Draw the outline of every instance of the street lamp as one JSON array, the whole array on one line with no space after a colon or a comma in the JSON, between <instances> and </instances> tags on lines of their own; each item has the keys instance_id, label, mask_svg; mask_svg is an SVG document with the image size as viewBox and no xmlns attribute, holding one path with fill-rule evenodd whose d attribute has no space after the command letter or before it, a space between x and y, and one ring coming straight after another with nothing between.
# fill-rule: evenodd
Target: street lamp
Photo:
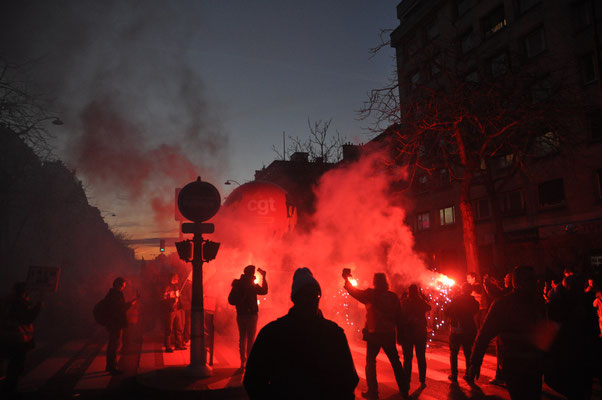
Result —
<instances>
[{"instance_id":1,"label":"street lamp","mask_svg":"<svg viewBox=\"0 0 602 400\"><path fill-rule=\"evenodd\" d=\"M232 185L230 184L235 183L240 186L241 184L238 182L234 180L226 180L224 184L227 185Z\"/></svg>"}]
</instances>

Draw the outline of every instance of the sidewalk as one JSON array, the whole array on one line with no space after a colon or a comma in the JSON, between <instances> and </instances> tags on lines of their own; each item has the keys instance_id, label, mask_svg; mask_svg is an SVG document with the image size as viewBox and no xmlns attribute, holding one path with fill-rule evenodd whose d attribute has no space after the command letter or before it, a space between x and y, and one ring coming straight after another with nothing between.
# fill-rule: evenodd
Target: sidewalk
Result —
<instances>
[{"instance_id":1,"label":"sidewalk","mask_svg":"<svg viewBox=\"0 0 602 400\"><path fill-rule=\"evenodd\" d=\"M156 395L157 391L175 395L179 398L187 393L194 394L195 398L208 399L247 399L246 393L242 385L244 371L239 368L240 363L237 343L224 343L225 339L217 336L215 346L216 352L213 357L212 376L200 379L192 375L188 367L190 360L190 349L165 353L162 345L163 337L156 334L146 334L143 338L135 381L142 389L150 390ZM207 353L208 363L210 358Z\"/></svg>"}]
</instances>

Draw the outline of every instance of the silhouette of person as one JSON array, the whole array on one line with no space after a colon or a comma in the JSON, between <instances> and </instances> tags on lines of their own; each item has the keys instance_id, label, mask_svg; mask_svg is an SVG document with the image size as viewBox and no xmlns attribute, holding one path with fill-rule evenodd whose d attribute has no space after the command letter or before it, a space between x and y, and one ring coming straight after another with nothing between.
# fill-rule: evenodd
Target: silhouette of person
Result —
<instances>
[{"instance_id":1,"label":"silhouette of person","mask_svg":"<svg viewBox=\"0 0 602 400\"><path fill-rule=\"evenodd\" d=\"M422 387L426 387L426 359L425 355L427 340L427 328L426 313L431 310L428 300L419 290L416 284L411 284L408 290L408 296L401 301L401 307L405 330L402 335L403 360L405 368L406 377L408 381L408 388L410 383L411 377L413 353L415 349L419 373L419 380Z\"/></svg>"},{"instance_id":2,"label":"silhouette of person","mask_svg":"<svg viewBox=\"0 0 602 400\"><path fill-rule=\"evenodd\" d=\"M13 393L17 386L19 377L24 371L26 355L28 351L34 348L34 330L33 323L41 311L42 303L38 302L35 306L31 305L25 282L18 282L13 285L13 293L3 300L2 309L2 326L0 327L3 339L1 353L7 356L8 360L8 364L6 370L6 376L2 386L2 392L7 393Z\"/></svg>"},{"instance_id":3,"label":"silhouette of person","mask_svg":"<svg viewBox=\"0 0 602 400\"><path fill-rule=\"evenodd\" d=\"M576 275L566 275L563 280L564 289L551 299L548 305L548 313L550 320L557 324L559 329L556 337L546 357L545 371L545 382L555 390L571 399L590 399L592 389L592 381L601 359L599 344L599 338L600 332L596 314L591 300L583 290L583 280Z\"/></svg>"},{"instance_id":4,"label":"silhouette of person","mask_svg":"<svg viewBox=\"0 0 602 400\"><path fill-rule=\"evenodd\" d=\"M123 329L127 327L127 310L138 301L136 297L131 302L126 302L123 293L126 286L125 278L119 277L114 280L113 285L105 297L107 304L108 313L111 317L107 323L106 327L109 337L106 353L106 371L114 375L123 373L118 369L116 361L119 344Z\"/></svg>"},{"instance_id":5,"label":"silhouette of person","mask_svg":"<svg viewBox=\"0 0 602 400\"><path fill-rule=\"evenodd\" d=\"M472 285L466 281L462 286L461 293L452 300L445 310L445 314L450 318L450 334L449 338L450 356L451 375L448 377L451 382L457 382L458 370L457 359L461 347L466 361L466 372L470 366L471 351L475 338L477 330L475 322L475 316L479 311L479 305L472 295Z\"/></svg>"},{"instance_id":6,"label":"silhouette of person","mask_svg":"<svg viewBox=\"0 0 602 400\"><path fill-rule=\"evenodd\" d=\"M169 282L164 288L162 295L162 315L164 330L164 340L165 350L168 354L174 351L174 345L176 350L185 350L183 335L183 307L180 298L181 294L179 284L179 279L177 273L171 273Z\"/></svg>"},{"instance_id":7,"label":"silhouette of person","mask_svg":"<svg viewBox=\"0 0 602 400\"><path fill-rule=\"evenodd\" d=\"M244 386L251 400L288 399L326 400L335 399L354 399L354 390L359 380L353 362L345 333L337 324L324 318L319 308L321 288L308 268L299 268L294 272L291 294L293 306L285 316L271 322L261 329L249 356L243 381Z\"/></svg>"},{"instance_id":8,"label":"silhouette of person","mask_svg":"<svg viewBox=\"0 0 602 400\"><path fill-rule=\"evenodd\" d=\"M239 348L241 364L241 368L245 368L245 363L253 345L255 337L258 317L258 310L257 295L266 295L268 292L268 286L266 278L266 272L258 267L258 272L263 275L261 285L255 283L255 266L249 265L244 268L244 272L239 279L235 279L232 283L232 287L228 299L229 304L236 306L237 316L237 322L239 334Z\"/></svg>"},{"instance_id":9,"label":"silhouette of person","mask_svg":"<svg viewBox=\"0 0 602 400\"><path fill-rule=\"evenodd\" d=\"M536 340L546 322L545 304L538 288L534 269L529 266L519 266L513 270L513 291L495 301L492 305L484 321L473 346L469 372L467 377L469 381L479 377L481 364L486 350L490 341L498 335L500 342L500 351L498 355L508 391L511 399L537 399L541 398L543 367L543 352Z\"/></svg>"},{"instance_id":10,"label":"silhouette of person","mask_svg":"<svg viewBox=\"0 0 602 400\"><path fill-rule=\"evenodd\" d=\"M351 296L366 306L366 324L364 330L364 337L367 343L366 360L366 369L367 391L362 393L363 397L369 399L378 399L378 385L376 373L376 357L382 348L390 361L400 393L403 397L407 397L409 388L408 381L396 347L396 332L399 328L402 321L400 302L396 294L388 290L389 288L385 273L375 273L373 277L374 288L362 289L355 288L348 279L349 275L344 272L343 276L345 280L344 287Z\"/></svg>"}]
</instances>

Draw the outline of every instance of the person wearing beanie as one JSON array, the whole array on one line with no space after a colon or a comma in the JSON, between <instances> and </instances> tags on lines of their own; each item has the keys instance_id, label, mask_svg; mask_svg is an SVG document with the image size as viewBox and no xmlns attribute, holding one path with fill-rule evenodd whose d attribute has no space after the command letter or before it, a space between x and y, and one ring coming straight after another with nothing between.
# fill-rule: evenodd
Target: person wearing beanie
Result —
<instances>
[{"instance_id":1,"label":"person wearing beanie","mask_svg":"<svg viewBox=\"0 0 602 400\"><path fill-rule=\"evenodd\" d=\"M359 381L354 365L345 333L337 324L324 318L319 308L321 287L308 268L299 268L294 273L291 292L292 307L286 315L271 322L260 330L247 362L243 384L251 400L282 399L354 399L354 391Z\"/></svg>"},{"instance_id":2,"label":"person wearing beanie","mask_svg":"<svg viewBox=\"0 0 602 400\"><path fill-rule=\"evenodd\" d=\"M245 367L245 364L254 342L256 332L258 316L258 310L257 295L266 295L268 292L268 286L266 278L266 272L260 268L256 269L262 276L262 280L261 285L255 283L255 265L249 265L244 268L244 272L239 279L235 279L232 283L232 287L228 298L228 302L236 307L237 315L237 322L239 333L239 348L241 364L241 369Z\"/></svg>"},{"instance_id":3,"label":"person wearing beanie","mask_svg":"<svg viewBox=\"0 0 602 400\"><path fill-rule=\"evenodd\" d=\"M409 382L407 378L396 347L396 335L402 322L400 302L396 294L390 291L385 273L375 273L373 277L374 288L370 288L363 290L354 287L349 280L350 275L344 269L343 276L345 282L344 287L351 296L366 306L366 324L364 328L364 339L367 343L366 360L366 378L368 388L366 392L362 392L363 397L369 399L378 399L378 385L376 373L376 357L382 348L390 361L401 396L405 398L408 396Z\"/></svg>"}]
</instances>

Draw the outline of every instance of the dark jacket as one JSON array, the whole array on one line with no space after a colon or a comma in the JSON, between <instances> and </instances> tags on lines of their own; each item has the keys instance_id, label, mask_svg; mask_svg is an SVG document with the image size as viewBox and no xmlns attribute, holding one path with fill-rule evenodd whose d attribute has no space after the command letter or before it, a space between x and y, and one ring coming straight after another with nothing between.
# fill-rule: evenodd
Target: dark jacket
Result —
<instances>
[{"instance_id":1,"label":"dark jacket","mask_svg":"<svg viewBox=\"0 0 602 400\"><path fill-rule=\"evenodd\" d=\"M493 303L475 341L472 353L471 364L480 365L490 341L495 337L499 336L499 348L498 359L504 373L519 374L532 374L542 371L543 352L536 346L535 339L540 331L545 328L546 318L543 298L528 296L514 291L500 298Z\"/></svg>"},{"instance_id":2,"label":"dark jacket","mask_svg":"<svg viewBox=\"0 0 602 400\"><path fill-rule=\"evenodd\" d=\"M426 335L427 331L427 326L426 313L431 310L431 307L426 300L421 297L406 297L401 302L402 317L404 322L404 327L407 329L406 333L415 336Z\"/></svg>"},{"instance_id":3,"label":"dark jacket","mask_svg":"<svg viewBox=\"0 0 602 400\"><path fill-rule=\"evenodd\" d=\"M247 363L243 384L251 400L288 399L306 399L310 400L329 399L354 399L354 390L359 381L344 331L337 324L324 318L320 314L313 317L301 316L293 306L287 315L268 324L260 331L254 344Z\"/></svg>"},{"instance_id":4,"label":"dark jacket","mask_svg":"<svg viewBox=\"0 0 602 400\"><path fill-rule=\"evenodd\" d=\"M125 328L127 325L127 310L131 307L132 302L126 302L123 294L119 289L111 288L105 297L105 301L107 302L107 307L110 312L111 317L109 323L107 324L107 328Z\"/></svg>"},{"instance_id":5,"label":"dark jacket","mask_svg":"<svg viewBox=\"0 0 602 400\"><path fill-rule=\"evenodd\" d=\"M258 313L257 295L266 295L268 292L268 288L267 281L264 276L261 286L255 283L245 275L243 273L240 278L232 282L232 288L228 299L229 303L236 306L237 314L240 315L254 315Z\"/></svg>"},{"instance_id":6,"label":"dark jacket","mask_svg":"<svg viewBox=\"0 0 602 400\"><path fill-rule=\"evenodd\" d=\"M445 310L445 314L450 318L450 333L455 334L476 334L477 330L474 317L479 311L479 304L471 294L460 294L452 300Z\"/></svg>"},{"instance_id":7,"label":"dark jacket","mask_svg":"<svg viewBox=\"0 0 602 400\"><path fill-rule=\"evenodd\" d=\"M363 290L355 288L347 284L345 287L351 296L362 303L366 305L366 323L365 327L368 333L382 333L395 332L400 326L402 320L400 302L396 294L390 291L384 290L378 290L371 288Z\"/></svg>"},{"instance_id":8,"label":"dark jacket","mask_svg":"<svg viewBox=\"0 0 602 400\"><path fill-rule=\"evenodd\" d=\"M39 314L41 309L41 302L34 306L32 306L28 299L20 296L12 295L2 300L1 332L0 336L3 340L4 344L12 345L32 342L34 330L33 323Z\"/></svg>"}]
</instances>

